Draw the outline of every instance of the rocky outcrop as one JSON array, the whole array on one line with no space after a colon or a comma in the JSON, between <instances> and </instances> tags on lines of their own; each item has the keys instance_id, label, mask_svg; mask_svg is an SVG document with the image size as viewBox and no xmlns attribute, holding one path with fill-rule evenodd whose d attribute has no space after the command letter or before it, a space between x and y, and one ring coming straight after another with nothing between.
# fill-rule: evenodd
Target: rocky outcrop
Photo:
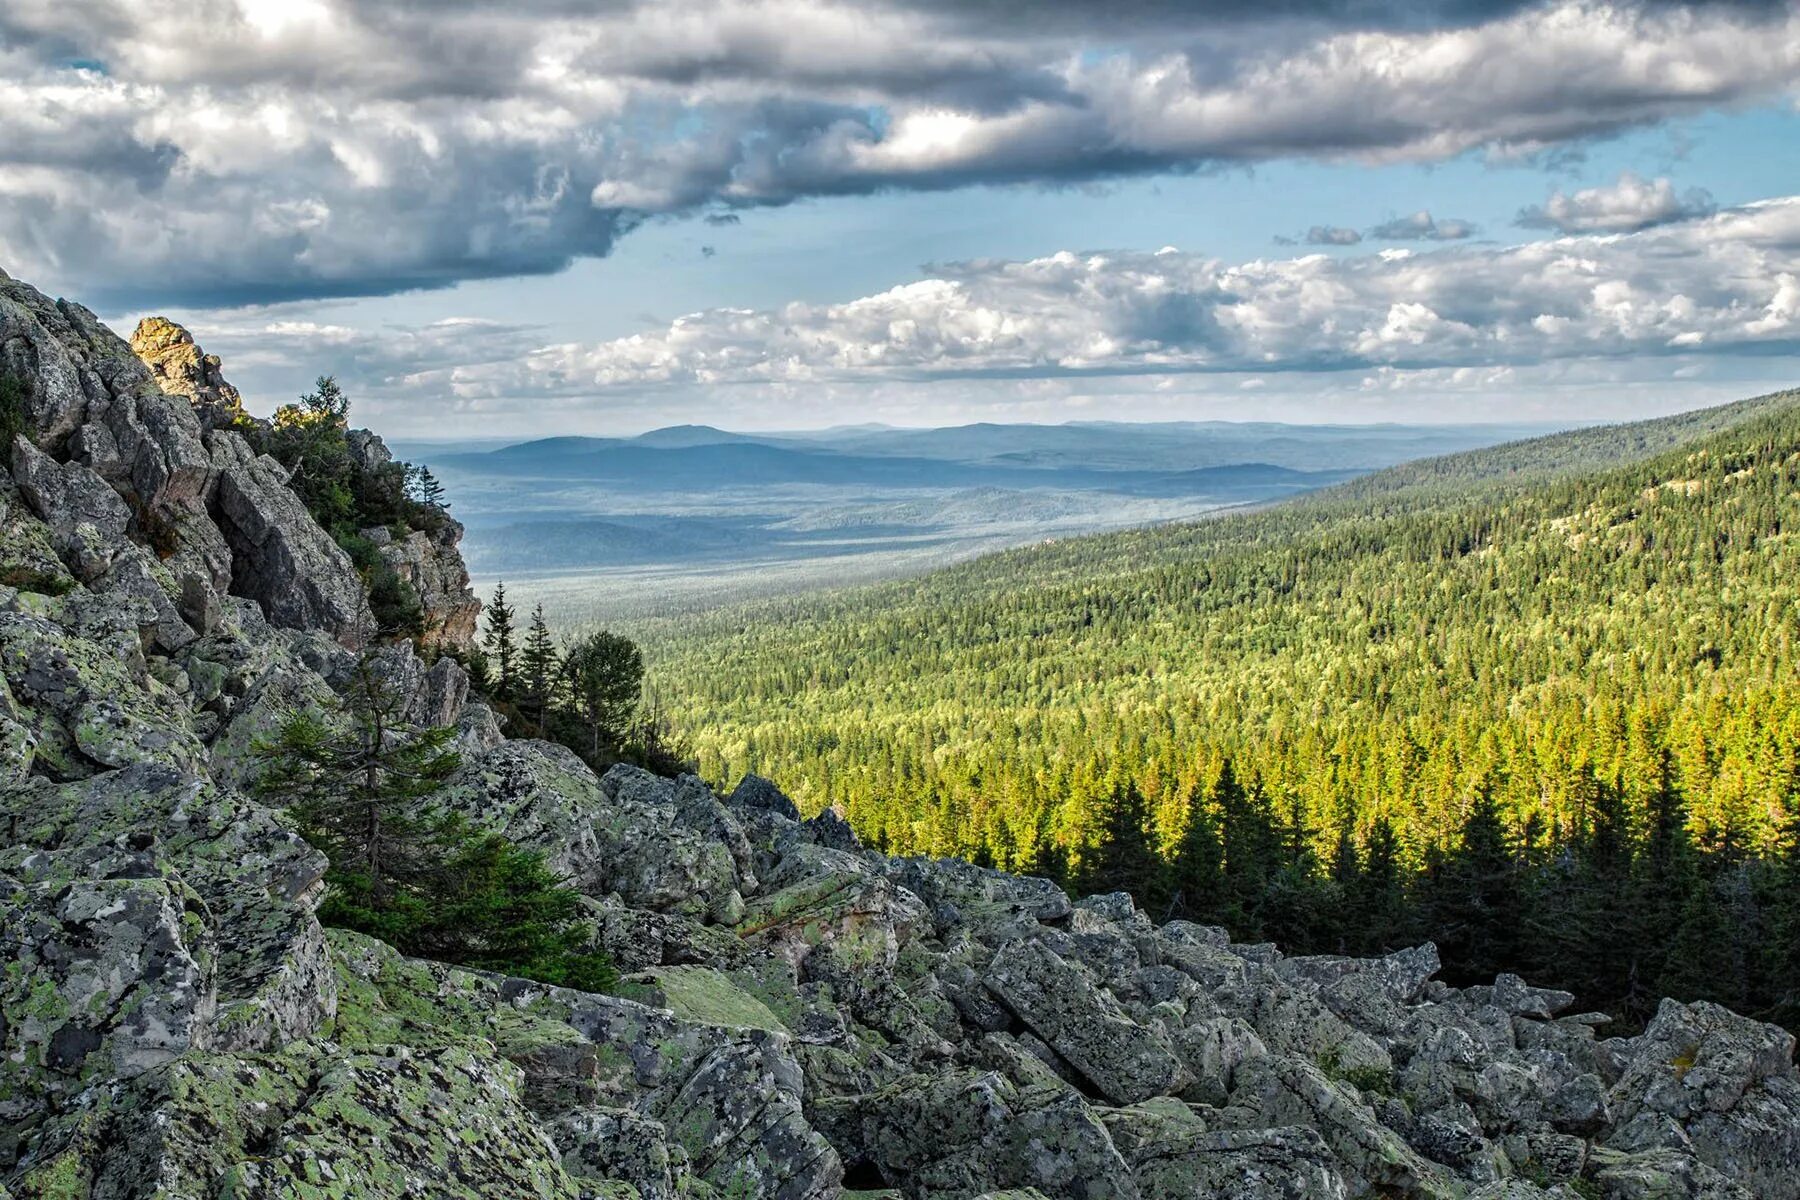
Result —
<instances>
[{"instance_id":1,"label":"rocky outcrop","mask_svg":"<svg viewBox=\"0 0 1800 1200\"><path fill-rule=\"evenodd\" d=\"M464 529L460 524L444 516L436 533L416 529L397 539L385 526L362 531L389 565L418 598L424 615L418 639L422 646L466 652L473 646L482 605L472 588L467 569L458 549Z\"/></svg>"},{"instance_id":2,"label":"rocky outcrop","mask_svg":"<svg viewBox=\"0 0 1800 1200\"><path fill-rule=\"evenodd\" d=\"M362 581L345 552L313 521L299 497L287 485L287 471L271 457L256 455L238 433L220 430L211 435L215 476L215 505L219 526L232 550L232 591L258 601L272 623L290 628L323 630L351 648L364 645L376 628Z\"/></svg>"},{"instance_id":3,"label":"rocky outcrop","mask_svg":"<svg viewBox=\"0 0 1800 1200\"><path fill-rule=\"evenodd\" d=\"M46 542L76 580L102 591L124 590L157 610L157 642L168 651L194 636L210 633L232 594L255 599L275 624L324 631L353 647L366 641L374 625L360 578L342 551L311 519L278 464L254 454L224 418L240 414L236 393L180 327L159 319L141 323L136 340L144 359L78 304L51 300L27 285L0 275L0 370L23 395L20 415L28 433L6 449L8 476L0 485L42 524L8 520L8 572L18 583L46 582L37 545Z\"/></svg>"},{"instance_id":4,"label":"rocky outcrop","mask_svg":"<svg viewBox=\"0 0 1800 1200\"><path fill-rule=\"evenodd\" d=\"M231 427L245 417L239 391L223 378L221 359L202 351L186 328L164 317L154 316L140 320L130 340L130 349L149 369L153 378L165 393L184 398L192 405L205 428Z\"/></svg>"},{"instance_id":5,"label":"rocky outcrop","mask_svg":"<svg viewBox=\"0 0 1800 1200\"><path fill-rule=\"evenodd\" d=\"M467 652L473 645L482 604L473 591L466 566L458 550L464 527L439 511L431 529L404 530L398 537L393 530L379 526L360 531L419 600L423 620L417 640L421 646ZM360 472L373 473L393 463L393 457L381 438L369 430L348 430L347 447Z\"/></svg>"},{"instance_id":6,"label":"rocky outcrop","mask_svg":"<svg viewBox=\"0 0 1800 1200\"><path fill-rule=\"evenodd\" d=\"M272 463L222 426L198 432L207 464L193 487L189 403L163 394L83 312L0 279L0 357L30 374L33 436L14 445L0 487L0 1064L0 1197L128 1200L338 1196L828 1200L854 1193L936 1200L1110 1200L1413 1197L1435 1200L1800 1200L1800 1080L1790 1034L1708 1004L1667 1003L1640 1036L1601 1039L1602 1016L1568 1013L1572 998L1507 975L1475 988L1444 985L1429 944L1376 958L1294 957L1185 921L1156 924L1123 893L1072 900L1051 883L949 861L889 858L863 847L834 813L806 820L771 781L748 779L725 797L702 781L616 767L599 779L563 747L504 737L452 658L428 662L406 643L353 652L367 605ZM293 711L327 707L369 673L383 681L405 722L454 728L463 764L435 801L546 855L584 896L592 939L624 972L614 995L601 996L417 960L317 921L324 860L251 793L259 743Z\"/></svg>"}]
</instances>

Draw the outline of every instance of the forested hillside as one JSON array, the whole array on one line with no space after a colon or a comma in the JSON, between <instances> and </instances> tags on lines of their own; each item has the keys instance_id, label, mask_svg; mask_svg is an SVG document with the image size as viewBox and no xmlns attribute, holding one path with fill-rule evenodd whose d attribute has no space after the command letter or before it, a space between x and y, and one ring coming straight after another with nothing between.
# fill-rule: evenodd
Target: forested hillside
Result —
<instances>
[{"instance_id":1,"label":"forested hillside","mask_svg":"<svg viewBox=\"0 0 1800 1200\"><path fill-rule=\"evenodd\" d=\"M1088 888L1125 883L1166 909L1223 919L1241 935L1360 950L1424 933L1444 942L1452 970L1532 965L1593 998L1632 1006L1634 990L1703 993L1793 1019L1792 978L1778 980L1797 928L1780 924L1791 905L1795 814L1800 805L1800 547L1800 395L1790 393L1682 417L1568 434L1405 466L1264 513L1030 547L901 584L739 610L645 629L657 696L712 777L764 772L814 808L838 803L863 833L891 851L948 854L1077 877ZM1569 928L1571 914L1630 960L1562 970L1603 950L1505 930ZM1641 946L1624 946L1625 918L1643 925Z\"/></svg>"}]
</instances>

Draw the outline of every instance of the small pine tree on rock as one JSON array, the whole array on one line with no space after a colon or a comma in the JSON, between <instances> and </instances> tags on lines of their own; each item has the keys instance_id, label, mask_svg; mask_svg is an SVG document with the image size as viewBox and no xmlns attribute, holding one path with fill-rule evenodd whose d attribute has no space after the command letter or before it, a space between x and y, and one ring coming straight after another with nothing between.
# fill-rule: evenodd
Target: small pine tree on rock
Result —
<instances>
[{"instance_id":1,"label":"small pine tree on rock","mask_svg":"<svg viewBox=\"0 0 1800 1200\"><path fill-rule=\"evenodd\" d=\"M539 736L544 734L546 716L553 703L562 668L560 656L545 619L542 602L535 607L519 661L519 688L518 703L522 713L531 720Z\"/></svg>"},{"instance_id":2,"label":"small pine tree on rock","mask_svg":"<svg viewBox=\"0 0 1800 1200\"><path fill-rule=\"evenodd\" d=\"M404 705L365 658L359 665L341 713L297 712L256 748L263 767L254 787L260 796L284 804L300 833L329 859L321 921L376 936L408 954L594 991L605 991L616 977L608 956L583 948L589 937L580 895L563 886L538 853L529 851L441 806L434 799L460 766L451 727L416 729L402 721Z\"/></svg>"}]
</instances>

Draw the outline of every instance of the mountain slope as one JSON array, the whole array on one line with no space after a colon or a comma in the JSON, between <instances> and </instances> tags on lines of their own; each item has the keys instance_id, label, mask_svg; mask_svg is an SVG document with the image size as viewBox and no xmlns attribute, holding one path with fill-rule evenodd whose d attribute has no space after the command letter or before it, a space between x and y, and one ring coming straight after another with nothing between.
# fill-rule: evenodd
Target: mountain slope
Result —
<instances>
[{"instance_id":1,"label":"mountain slope","mask_svg":"<svg viewBox=\"0 0 1800 1200\"><path fill-rule=\"evenodd\" d=\"M1800 452L1800 408L1791 394L1631 427L1583 431L1391 470L1264 513L1062 542L1000 554L907 583L648 627L657 689L713 774L755 769L782 778L813 804L842 803L860 827L895 848L1029 861L1045 840L1079 854L1095 799L1121 771L1168 805L1163 827L1177 827L1187 793L1229 753L1280 785L1322 851L1345 825L1361 833L1382 813L1404 825L1412 860L1453 837L1476 782L1491 781L1517 820L1569 827L1574 769L1589 764L1612 779L1642 774L1627 731L1647 720L1679 755L1696 819L1713 836L1768 847L1779 832L1785 783L1763 748L1764 735L1794 719L1791 579L1800 566L1792 540L1794 455ZM1641 459L1604 472L1586 466Z\"/></svg>"}]
</instances>

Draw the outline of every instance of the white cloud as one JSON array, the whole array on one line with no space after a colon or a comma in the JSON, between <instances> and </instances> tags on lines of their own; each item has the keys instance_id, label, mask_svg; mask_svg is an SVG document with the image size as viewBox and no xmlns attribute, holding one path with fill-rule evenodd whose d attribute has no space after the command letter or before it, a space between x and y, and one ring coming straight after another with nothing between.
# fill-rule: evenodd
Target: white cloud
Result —
<instances>
[{"instance_id":1,"label":"white cloud","mask_svg":"<svg viewBox=\"0 0 1800 1200\"><path fill-rule=\"evenodd\" d=\"M19 276L123 304L158 295L200 304L379 293L495 275L555 271L578 256L603 254L649 212L705 212L824 195L1004 182L1055 183L1293 157L1428 162L1482 147L1512 155L1792 90L1800 74L1800 16L1791 5L1420 4L1389 20L1368 5L1317 1L1265 18L1259 5L1145 3L1123 13L1050 3L1026 22L982 4L760 0L585 6L558 0L493 2L13 0L0 11L0 262ZM1431 225L1439 240L1467 233L1442 218Z\"/></svg>"},{"instance_id":2,"label":"white cloud","mask_svg":"<svg viewBox=\"0 0 1800 1200\"><path fill-rule=\"evenodd\" d=\"M1037 379L1216 377L1234 391L1244 379L1365 375L1387 390L1421 379L1438 389L1500 388L1515 372L1558 363L1640 364L1673 355L1720 363L1800 356L1800 197L1775 200L1631 234L1557 238L1512 247L1474 246L1334 257L1320 254L1229 263L1179 251L1091 253L942 265L927 278L839 304L791 304L771 310L717 309L684 316L663 329L603 342L541 345L535 330L504 325L443 323L418 329L353 332L320 320L227 319L195 322L201 341L233 365L239 346L348 368L381 398L398 406L440 397L466 407L579 407L671 402L725 404L733 393L848 405L850 396L953 382L945 391Z\"/></svg>"},{"instance_id":3,"label":"white cloud","mask_svg":"<svg viewBox=\"0 0 1800 1200\"><path fill-rule=\"evenodd\" d=\"M1520 210L1516 223L1524 228L1552 228L1566 233L1629 232L1713 213L1717 206L1705 189L1692 188L1678 194L1671 180L1664 176L1651 181L1625 170L1614 184L1578 190L1571 194L1556 189L1545 203Z\"/></svg>"}]
</instances>

